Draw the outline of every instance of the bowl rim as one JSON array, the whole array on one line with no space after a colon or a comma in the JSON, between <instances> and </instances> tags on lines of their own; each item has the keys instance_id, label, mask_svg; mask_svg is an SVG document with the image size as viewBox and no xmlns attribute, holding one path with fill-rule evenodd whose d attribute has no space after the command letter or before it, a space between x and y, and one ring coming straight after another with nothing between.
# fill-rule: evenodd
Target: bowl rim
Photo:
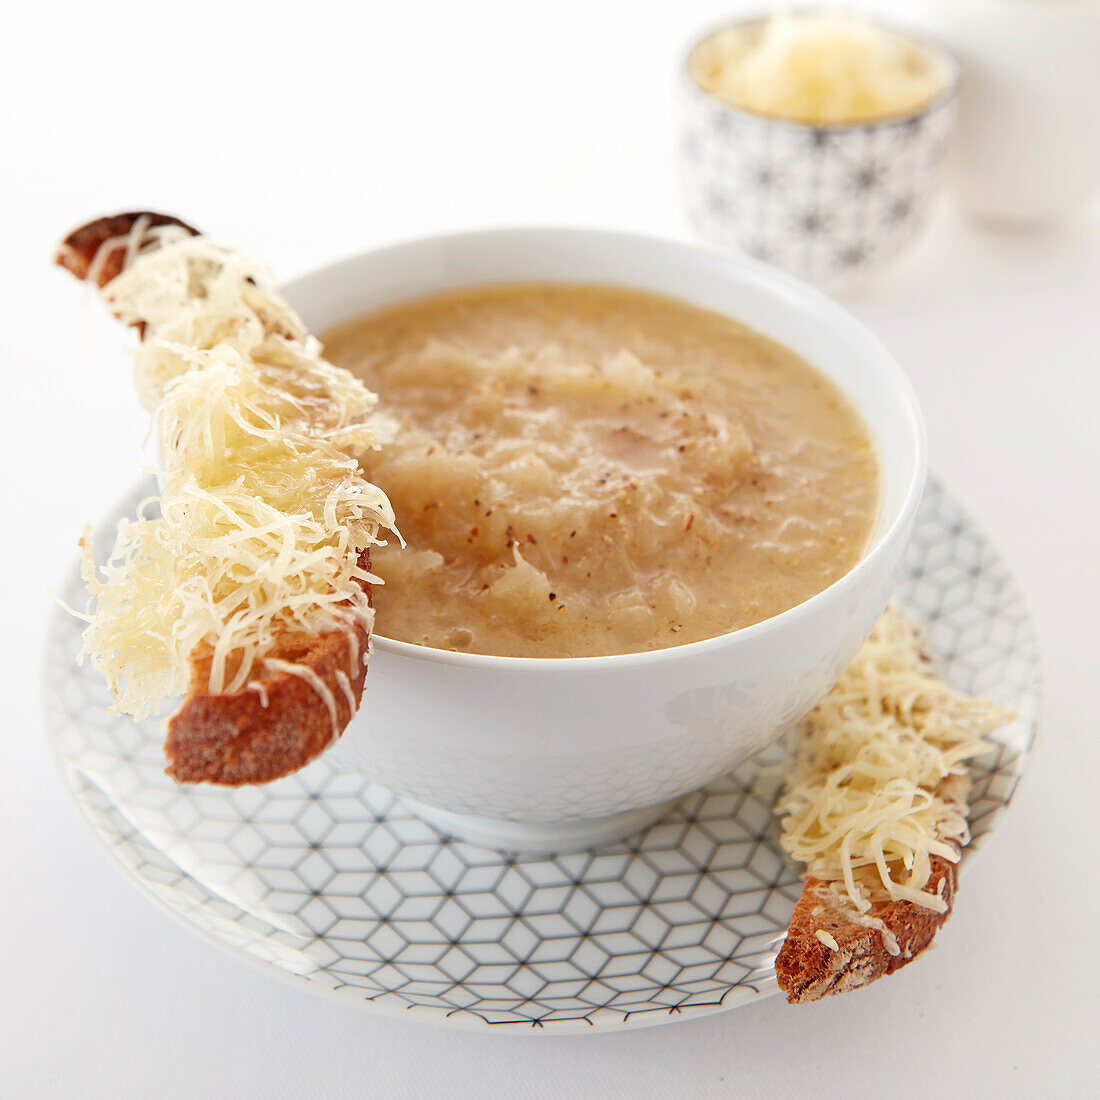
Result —
<instances>
[{"instance_id":1,"label":"bowl rim","mask_svg":"<svg viewBox=\"0 0 1100 1100\"><path fill-rule=\"evenodd\" d=\"M491 227L418 236L351 253L302 273L279 288L293 307L295 294L307 283L326 282L341 268L431 244L446 249L472 243L544 235L598 238L609 245L616 243L704 258L756 282L765 292L798 297L807 313L817 313L819 323L839 325L862 341L895 388L913 440L914 458L900 506L892 520L848 571L820 592L776 615L738 629L682 645L631 653L572 657L533 657L470 653L437 649L372 633L372 649L423 662L487 671L508 669L558 673L599 672L621 668L641 668L655 663L688 660L707 651L750 644L756 639L786 628L793 620L847 594L909 528L922 497L927 476L927 432L921 409L910 379L895 356L867 326L828 295L792 275L750 257L732 256L713 247L667 236L588 226L534 224ZM456 283L456 287L486 284Z\"/></svg>"},{"instance_id":2,"label":"bowl rim","mask_svg":"<svg viewBox=\"0 0 1100 1100\"><path fill-rule=\"evenodd\" d=\"M782 14L790 16L824 14L852 15L917 47L938 60L944 68L946 79L943 89L931 100L908 112L847 122L813 122L772 115L734 104L722 99L703 88L691 74L691 57L701 45L723 31L737 29L763 23L778 13L774 10L764 10L733 19L725 19L696 34L681 56L680 77L690 93L712 107L744 120L811 133L817 132L840 133L911 126L952 103L958 96L962 67L959 60L944 42L920 28L857 9L801 6L782 10Z\"/></svg>"}]
</instances>

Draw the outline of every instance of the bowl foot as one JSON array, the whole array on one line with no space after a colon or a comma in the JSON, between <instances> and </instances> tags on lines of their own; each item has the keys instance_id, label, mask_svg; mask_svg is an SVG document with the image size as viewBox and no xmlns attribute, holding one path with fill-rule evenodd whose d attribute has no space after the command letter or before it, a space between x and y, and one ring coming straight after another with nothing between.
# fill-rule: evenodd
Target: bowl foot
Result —
<instances>
[{"instance_id":1,"label":"bowl foot","mask_svg":"<svg viewBox=\"0 0 1100 1100\"><path fill-rule=\"evenodd\" d=\"M514 821L454 813L405 798L404 802L423 820L442 833L482 847L528 855L552 855L599 847L615 843L642 831L662 818L674 802L592 819L562 822L537 822Z\"/></svg>"}]
</instances>

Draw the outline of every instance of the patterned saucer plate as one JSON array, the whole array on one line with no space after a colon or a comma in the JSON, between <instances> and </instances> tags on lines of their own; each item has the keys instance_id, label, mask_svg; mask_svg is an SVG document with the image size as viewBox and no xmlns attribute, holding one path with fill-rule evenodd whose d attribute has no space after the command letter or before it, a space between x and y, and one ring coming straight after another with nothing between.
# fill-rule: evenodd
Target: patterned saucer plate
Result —
<instances>
[{"instance_id":1,"label":"patterned saucer plate","mask_svg":"<svg viewBox=\"0 0 1100 1100\"><path fill-rule=\"evenodd\" d=\"M651 1025L746 1005L776 992L774 957L800 890L798 871L777 848L771 809L778 785L775 747L705 788L681 799L665 819L628 843L557 857L512 857L440 836L396 796L325 757L294 776L260 788L182 788L165 776L161 734L155 721L140 723L106 716L106 689L96 674L75 664L82 624L58 609L52 617L45 663L45 710L59 766L85 819L126 875L159 905L213 942L321 993L386 1014L465 1028L564 1033ZM1036 634L1021 595L997 554L940 484L928 487L896 593L924 622L950 682L1013 707L1019 719L998 734L995 750L975 762L969 859L989 835L1013 794L1035 733L1040 688ZM73 606L83 601L75 573L64 595ZM114 517L131 512L137 494Z\"/></svg>"}]
</instances>

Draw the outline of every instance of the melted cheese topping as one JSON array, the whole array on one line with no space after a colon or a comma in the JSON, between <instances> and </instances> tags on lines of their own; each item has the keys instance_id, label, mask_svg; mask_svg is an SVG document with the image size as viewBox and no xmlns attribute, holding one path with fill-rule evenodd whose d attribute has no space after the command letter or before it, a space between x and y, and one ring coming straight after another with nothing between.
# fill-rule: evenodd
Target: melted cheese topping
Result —
<instances>
[{"instance_id":1,"label":"melted cheese topping","mask_svg":"<svg viewBox=\"0 0 1100 1100\"><path fill-rule=\"evenodd\" d=\"M816 13L776 16L763 23L727 28L705 39L693 52L689 64L692 77L705 91L737 107L774 117L812 124L853 123L906 115L928 104L944 89L947 79L941 64L915 45L863 19L844 14Z\"/></svg>"},{"instance_id":2,"label":"melted cheese topping","mask_svg":"<svg viewBox=\"0 0 1100 1100\"><path fill-rule=\"evenodd\" d=\"M252 688L265 667L305 673L268 655L282 636L341 628L349 638L349 669L357 658L355 624L370 629L373 614L360 582L376 580L358 565L359 551L381 543L379 529L394 526L393 512L383 491L365 481L353 455L376 446L376 434L368 420L376 399L352 374L323 360L321 348L256 264L230 249L172 226L150 230L139 220L126 243L129 265L103 289L103 298L124 322L145 324L145 339L135 354L135 380L143 404L152 411L163 462L162 494L143 503L136 518L122 521L109 562L97 572L89 538L83 539L83 574L92 602L83 650L117 693L112 712L145 716L190 687L216 694ZM191 685L192 660L209 661L208 684ZM96 261L123 242L107 241ZM336 707L327 686L322 695L331 712Z\"/></svg>"},{"instance_id":3,"label":"melted cheese topping","mask_svg":"<svg viewBox=\"0 0 1100 1100\"><path fill-rule=\"evenodd\" d=\"M934 675L916 623L896 607L886 610L841 680L810 715L787 771L787 782L776 809L782 815L780 844L793 858L807 864L808 875L838 884L862 915L882 893L942 913L947 908L941 896L926 891L933 854L955 863L969 836L966 820L967 760L989 748L984 737L1011 719L1011 713L998 705L961 694Z\"/></svg>"}]
</instances>

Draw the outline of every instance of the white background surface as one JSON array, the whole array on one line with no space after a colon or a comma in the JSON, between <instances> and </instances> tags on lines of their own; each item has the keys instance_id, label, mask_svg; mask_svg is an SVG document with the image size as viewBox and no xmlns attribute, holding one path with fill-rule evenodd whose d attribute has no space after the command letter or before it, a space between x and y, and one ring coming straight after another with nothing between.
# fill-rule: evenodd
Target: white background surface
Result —
<instances>
[{"instance_id":1,"label":"white background surface","mask_svg":"<svg viewBox=\"0 0 1100 1100\"><path fill-rule=\"evenodd\" d=\"M100 516L133 483L144 427L118 343L91 352L82 340L80 291L47 261L61 232L97 213L140 207L169 210L268 259L280 279L374 244L438 230L517 222L582 223L684 235L675 189L673 89L680 50L691 34L737 6L684 0L659 6L562 1L537 7L523 3L303 5L84 5L71 12L30 4L7 22L0 85L2 375L4 646L0 751L0 1094L13 1096L664 1097L843 1095L947 1095L1097 1095L1100 890L1094 846L1100 754L1096 715L1100 454L1100 210L1053 231L1009 234L973 226L947 208L917 253L891 277L848 302L907 365L926 410L933 465L996 541L1030 597L1044 646L1047 703L1040 748L997 837L967 873L956 913L927 957L879 985L811 1007L789 1008L778 997L746 1009L643 1031L576 1038L446 1032L332 1005L215 950L156 909L115 872L79 821L53 769L42 734L37 683L48 587L71 565L82 523Z\"/></svg>"}]
</instances>

